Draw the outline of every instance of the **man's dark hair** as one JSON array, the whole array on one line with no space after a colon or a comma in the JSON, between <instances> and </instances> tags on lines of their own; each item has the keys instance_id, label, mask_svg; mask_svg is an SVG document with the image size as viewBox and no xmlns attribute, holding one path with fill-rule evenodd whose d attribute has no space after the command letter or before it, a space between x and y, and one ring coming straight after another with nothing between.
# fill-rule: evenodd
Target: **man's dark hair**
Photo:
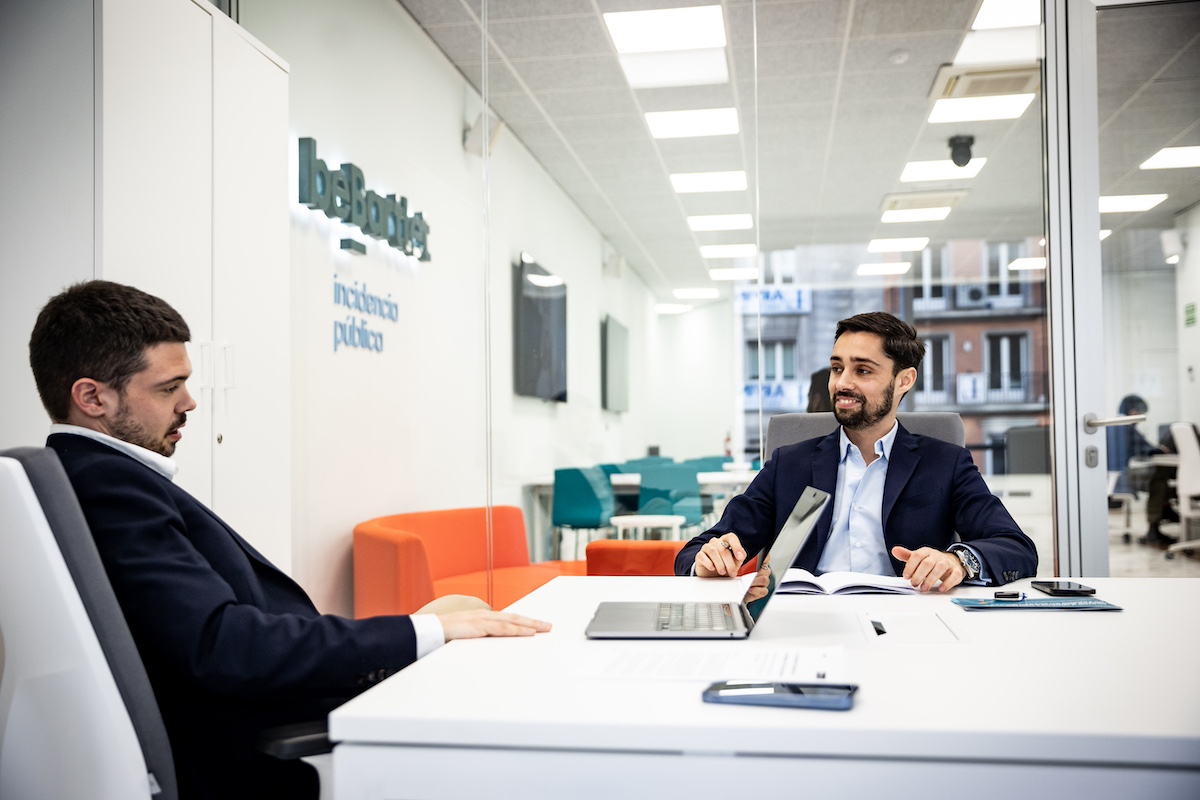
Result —
<instances>
[{"instance_id":1,"label":"man's dark hair","mask_svg":"<svg viewBox=\"0 0 1200 800\"><path fill-rule=\"evenodd\" d=\"M119 392L123 391L132 376L146 367L145 350L160 343L183 343L190 340L190 331L182 316L163 300L133 287L102 280L94 280L75 284L50 300L39 314L29 341L30 363L43 406L55 422L65 421L69 413L72 387L79 378L89 378L107 384Z\"/></svg>"},{"instance_id":2,"label":"man's dark hair","mask_svg":"<svg viewBox=\"0 0 1200 800\"><path fill-rule=\"evenodd\" d=\"M884 353L894 361L893 376L908 367L919 368L925 352L925 344L919 337L913 327L896 317L886 312L868 312L839 321L835 335L835 342L844 332L877 334L882 338Z\"/></svg>"}]
</instances>

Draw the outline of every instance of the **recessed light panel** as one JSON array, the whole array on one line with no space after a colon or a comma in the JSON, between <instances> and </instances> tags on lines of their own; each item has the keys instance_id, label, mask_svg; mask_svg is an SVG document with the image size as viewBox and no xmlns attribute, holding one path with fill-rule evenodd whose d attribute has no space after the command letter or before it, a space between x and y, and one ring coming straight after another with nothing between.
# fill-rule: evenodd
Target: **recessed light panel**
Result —
<instances>
[{"instance_id":1,"label":"recessed light panel","mask_svg":"<svg viewBox=\"0 0 1200 800\"><path fill-rule=\"evenodd\" d=\"M685 193L741 191L747 189L747 180L745 171L728 171L724 172L684 173L670 174L670 180L676 192Z\"/></svg>"},{"instance_id":2,"label":"recessed light panel","mask_svg":"<svg viewBox=\"0 0 1200 800\"><path fill-rule=\"evenodd\" d=\"M620 64L631 87L637 89L723 84L730 82L725 49L716 49L626 54L619 55Z\"/></svg>"},{"instance_id":3,"label":"recessed light panel","mask_svg":"<svg viewBox=\"0 0 1200 800\"><path fill-rule=\"evenodd\" d=\"M1046 267L1046 257L1024 257L1015 259L1007 265L1007 270L1012 271L1044 270Z\"/></svg>"},{"instance_id":4,"label":"recessed light panel","mask_svg":"<svg viewBox=\"0 0 1200 800\"><path fill-rule=\"evenodd\" d=\"M937 207L933 208L893 209L883 211L881 222L888 223L921 222L926 221L940 221L945 219L951 211L951 207Z\"/></svg>"},{"instance_id":5,"label":"recessed light panel","mask_svg":"<svg viewBox=\"0 0 1200 800\"><path fill-rule=\"evenodd\" d=\"M708 259L729 258L743 258L754 257L757 253L757 246L751 242L746 244L733 244L701 245L700 250L701 257Z\"/></svg>"},{"instance_id":6,"label":"recessed light panel","mask_svg":"<svg viewBox=\"0 0 1200 800\"><path fill-rule=\"evenodd\" d=\"M1153 156L1141 164L1140 168L1145 170L1154 169L1189 168L1200 167L1200 146L1184 146L1182 147L1169 147L1161 149Z\"/></svg>"},{"instance_id":7,"label":"recessed light panel","mask_svg":"<svg viewBox=\"0 0 1200 800\"><path fill-rule=\"evenodd\" d=\"M975 178L988 160L984 158L972 158L965 166L959 167L948 159L940 160L907 162L900 178L901 182L946 181Z\"/></svg>"},{"instance_id":8,"label":"recessed light panel","mask_svg":"<svg viewBox=\"0 0 1200 800\"><path fill-rule=\"evenodd\" d=\"M1099 233L1099 237L1100 241L1103 241L1111 235L1112 231L1108 229L1102 229Z\"/></svg>"},{"instance_id":9,"label":"recessed light panel","mask_svg":"<svg viewBox=\"0 0 1200 800\"><path fill-rule=\"evenodd\" d=\"M1034 93L1013 94L972 97L946 98L937 100L928 119L929 123L946 123L1020 118L1034 97Z\"/></svg>"},{"instance_id":10,"label":"recessed light panel","mask_svg":"<svg viewBox=\"0 0 1200 800\"><path fill-rule=\"evenodd\" d=\"M657 139L695 137L735 134L739 132L739 126L736 108L720 108L659 112L646 112L645 117L652 136Z\"/></svg>"},{"instance_id":11,"label":"recessed light panel","mask_svg":"<svg viewBox=\"0 0 1200 800\"><path fill-rule=\"evenodd\" d=\"M743 214L707 215L691 216L687 217L688 225L692 231L713 231L736 230L747 230L753 227L752 214Z\"/></svg>"},{"instance_id":12,"label":"recessed light panel","mask_svg":"<svg viewBox=\"0 0 1200 800\"><path fill-rule=\"evenodd\" d=\"M1147 210L1156 206L1167 198L1168 194L1146 194L1142 195L1104 196L1099 197L1099 209L1100 213L1138 212Z\"/></svg>"},{"instance_id":13,"label":"recessed light panel","mask_svg":"<svg viewBox=\"0 0 1200 800\"><path fill-rule=\"evenodd\" d=\"M720 4L696 7L626 12L605 13L603 17L618 53L633 53L723 48L727 44L722 12Z\"/></svg>"},{"instance_id":14,"label":"recessed light panel","mask_svg":"<svg viewBox=\"0 0 1200 800\"><path fill-rule=\"evenodd\" d=\"M873 253L896 252L910 252L923 250L929 242L929 237L914 237L912 238L874 239L869 242L868 251Z\"/></svg>"},{"instance_id":15,"label":"recessed light panel","mask_svg":"<svg viewBox=\"0 0 1200 800\"><path fill-rule=\"evenodd\" d=\"M973 30L1035 26L1041 24L1041 0L984 0L972 25Z\"/></svg>"},{"instance_id":16,"label":"recessed light panel","mask_svg":"<svg viewBox=\"0 0 1200 800\"><path fill-rule=\"evenodd\" d=\"M879 263L868 263L860 264L857 269L857 275L868 276L897 275L908 273L911 265L911 262L883 262Z\"/></svg>"},{"instance_id":17,"label":"recessed light panel","mask_svg":"<svg viewBox=\"0 0 1200 800\"><path fill-rule=\"evenodd\" d=\"M758 279L760 270L756 267L739 267L737 268L713 268L709 270L710 279L720 281L753 281Z\"/></svg>"},{"instance_id":18,"label":"recessed light panel","mask_svg":"<svg viewBox=\"0 0 1200 800\"><path fill-rule=\"evenodd\" d=\"M1036 64L1041 56L1041 47L1040 28L1036 26L972 31L967 33L952 63L956 66L992 66L1002 64Z\"/></svg>"}]
</instances>

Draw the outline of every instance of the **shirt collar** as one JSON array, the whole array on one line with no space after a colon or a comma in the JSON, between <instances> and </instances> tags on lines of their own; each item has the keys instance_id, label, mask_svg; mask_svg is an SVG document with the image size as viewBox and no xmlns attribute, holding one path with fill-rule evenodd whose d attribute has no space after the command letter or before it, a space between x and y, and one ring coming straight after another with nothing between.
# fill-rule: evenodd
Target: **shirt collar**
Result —
<instances>
[{"instance_id":1,"label":"shirt collar","mask_svg":"<svg viewBox=\"0 0 1200 800\"><path fill-rule=\"evenodd\" d=\"M82 436L104 444L129 456L162 475L169 480L173 480L178 470L178 466L172 459L150 450L86 427L60 423L53 423L50 429L51 434L68 434Z\"/></svg>"},{"instance_id":2,"label":"shirt collar","mask_svg":"<svg viewBox=\"0 0 1200 800\"><path fill-rule=\"evenodd\" d=\"M890 455L898 430L898 424L894 420L892 428L885 435L875 442L874 449L876 455L882 457L886 461L890 460ZM850 447L854 446L848 437L845 428L840 427L840 462L844 462L850 451Z\"/></svg>"}]
</instances>

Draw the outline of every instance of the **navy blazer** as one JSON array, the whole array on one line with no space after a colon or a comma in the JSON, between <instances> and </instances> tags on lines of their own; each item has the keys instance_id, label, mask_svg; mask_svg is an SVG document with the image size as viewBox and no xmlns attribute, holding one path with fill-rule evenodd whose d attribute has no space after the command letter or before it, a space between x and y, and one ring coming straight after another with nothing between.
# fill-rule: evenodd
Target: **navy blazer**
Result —
<instances>
[{"instance_id":1,"label":"navy blazer","mask_svg":"<svg viewBox=\"0 0 1200 800\"><path fill-rule=\"evenodd\" d=\"M301 762L280 762L257 754L252 742L262 728L325 716L334 706L416 660L416 634L407 616L353 620L319 613L301 587L276 568L199 501L160 474L131 457L98 441L72 434L52 434L46 444L57 453L74 488L117 597L146 666L172 743L182 797L284 796L281 790L293 785L316 786L312 770Z\"/></svg>"},{"instance_id":2,"label":"navy blazer","mask_svg":"<svg viewBox=\"0 0 1200 800\"><path fill-rule=\"evenodd\" d=\"M934 438L911 434L900 423L890 455L884 488L882 518L885 546L897 575L903 572L904 564L890 555L892 546L901 545L911 550L925 546L945 551L954 541L955 532L979 553L995 583L1004 583L1036 574L1038 558L1034 544L1019 528L999 499L991 493L966 449ZM736 532L750 557L772 543L805 488L810 485L832 495L814 530L793 565L815 572L830 532L838 478L840 428L827 436L778 448L744 493L731 499L717 525L686 543L675 561L676 574L689 575L698 552L707 540L731 532Z\"/></svg>"}]
</instances>

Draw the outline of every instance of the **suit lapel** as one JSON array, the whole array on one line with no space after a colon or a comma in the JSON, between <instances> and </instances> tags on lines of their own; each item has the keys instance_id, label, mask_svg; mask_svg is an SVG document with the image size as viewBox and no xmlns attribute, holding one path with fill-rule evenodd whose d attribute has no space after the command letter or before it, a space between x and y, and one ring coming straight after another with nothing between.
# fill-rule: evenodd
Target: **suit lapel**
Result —
<instances>
[{"instance_id":1,"label":"suit lapel","mask_svg":"<svg viewBox=\"0 0 1200 800\"><path fill-rule=\"evenodd\" d=\"M920 459L917 449L917 439L897 422L897 433L889 459L884 489L881 513L881 520L886 533L887 521L898 498L915 471Z\"/></svg>"}]
</instances>

